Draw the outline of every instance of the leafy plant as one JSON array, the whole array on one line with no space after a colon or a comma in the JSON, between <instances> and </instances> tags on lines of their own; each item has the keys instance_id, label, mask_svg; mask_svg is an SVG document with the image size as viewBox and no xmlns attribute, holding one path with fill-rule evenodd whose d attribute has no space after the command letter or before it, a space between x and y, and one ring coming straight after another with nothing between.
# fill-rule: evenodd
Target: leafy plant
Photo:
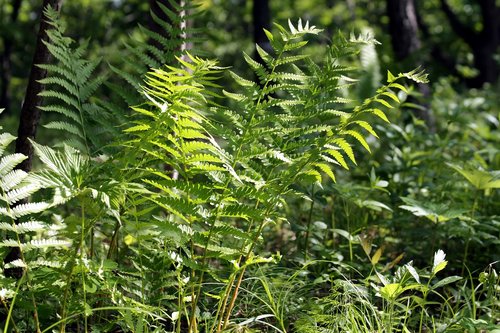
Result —
<instances>
[{"instance_id":1,"label":"leafy plant","mask_svg":"<svg viewBox=\"0 0 500 333\"><path fill-rule=\"evenodd\" d=\"M177 66L170 64L149 71L140 90L142 101L132 104L133 115L112 149L113 155L96 155L109 150L86 133L95 124L107 129L110 125L95 114L112 102L90 98L105 78L89 79L98 62L82 60L84 46L73 50L54 14L49 11L53 27L49 48L61 66L47 65L52 74L44 82L52 87L43 94L57 101L45 106L45 110L60 113L64 120L49 123L48 128L61 129L73 135L75 139L62 144L59 150L33 143L43 168L29 176L30 184L46 189L43 194L51 202L40 208L46 214L53 213L65 228L55 233L73 241L73 249L58 253L58 264L34 276L35 281L45 275L47 283L62 287L58 289L44 284L31 298L48 297L55 310L45 309L46 331L58 326L60 330L120 329L132 331L170 329L177 332L221 332L233 328L232 318L247 270L251 266L278 261L278 257L262 250L268 227L286 221L284 210L287 199L304 197L301 188L322 187L324 177L336 181L337 166L346 170L357 163L357 146L370 151L367 137L376 137L372 117L388 121L384 110L393 108L399 103L398 92L407 92L402 80L425 81L426 75L419 71L395 75L388 73L387 84L378 89L375 95L360 103L346 98L343 92L355 86L354 69L343 64L343 60L355 57L360 47L376 43L369 34L348 39L340 35L328 49L324 63L316 64L304 52L309 36L316 36L322 31L300 20L296 26L289 22L289 29L276 25L277 33L265 32L273 49L272 55L257 46L263 65L244 53L243 58L259 79L253 82L221 67L216 62L188 54L177 58ZM268 305L282 330L286 330L283 308L273 301L270 286L264 279L260 281L267 295ZM242 89L236 92L224 91L215 81L227 72ZM6 202L11 205L17 194L9 190ZM100 314L111 310L117 319ZM154 40L166 42L158 36L149 34ZM36 321L36 329L43 327ZM17 294L10 288L9 295Z\"/></svg>"}]
</instances>

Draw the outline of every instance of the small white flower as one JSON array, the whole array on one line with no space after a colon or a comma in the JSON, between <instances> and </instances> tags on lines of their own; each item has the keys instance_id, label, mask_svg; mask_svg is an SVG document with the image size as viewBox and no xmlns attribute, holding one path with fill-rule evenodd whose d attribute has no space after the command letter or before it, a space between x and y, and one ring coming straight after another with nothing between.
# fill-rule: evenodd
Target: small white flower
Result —
<instances>
[{"instance_id":1,"label":"small white flower","mask_svg":"<svg viewBox=\"0 0 500 333\"><path fill-rule=\"evenodd\" d=\"M434 259L432 271L434 274L445 268L446 264L447 266L447 261L445 260L446 254L440 249L435 253L434 258Z\"/></svg>"}]
</instances>

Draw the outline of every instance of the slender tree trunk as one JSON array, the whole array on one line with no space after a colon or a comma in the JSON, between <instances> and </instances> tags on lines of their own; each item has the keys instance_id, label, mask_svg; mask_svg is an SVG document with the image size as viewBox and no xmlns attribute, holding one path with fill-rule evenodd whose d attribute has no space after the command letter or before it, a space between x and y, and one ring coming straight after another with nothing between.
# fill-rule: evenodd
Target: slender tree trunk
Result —
<instances>
[{"instance_id":1,"label":"slender tree trunk","mask_svg":"<svg viewBox=\"0 0 500 333\"><path fill-rule=\"evenodd\" d=\"M421 42L418 34L419 30L417 10L414 0L387 0L387 13L389 17L389 29L393 49L395 57L398 62L407 62L408 59L414 59L417 65L424 65L415 59L415 53L419 51L421 47ZM429 103L424 102L419 102L422 108L413 110L416 117L425 121L430 132L435 132L435 121L430 109ZM431 90L427 84L418 84L418 91L423 95L423 100L428 101L431 96Z\"/></svg>"},{"instance_id":2,"label":"slender tree trunk","mask_svg":"<svg viewBox=\"0 0 500 333\"><path fill-rule=\"evenodd\" d=\"M414 0L387 0L387 11L389 18L389 30L391 37L392 46L397 60L403 60L409 57L414 52L420 49L421 45L421 42L418 36L418 24Z\"/></svg>"},{"instance_id":3,"label":"slender tree trunk","mask_svg":"<svg viewBox=\"0 0 500 333\"><path fill-rule=\"evenodd\" d=\"M38 81L46 77L46 71L36 66L39 64L46 64L50 62L51 58L50 54L46 46L43 42L48 40L47 31L50 27L44 14L42 12L41 19L30 76L23 105L21 111L16 148L15 152L24 154L27 158L17 167L29 173L32 167L33 149L29 139L35 139L41 112L40 107L42 103L42 97L38 95L43 89L43 85ZM4 262L9 262L20 259L20 248L12 248L9 254L5 257ZM43 3L42 11L49 6L59 11L62 0L44 0ZM18 278L22 276L22 269L18 268L13 268L4 271L6 276ZM26 202L22 201L17 204L22 204Z\"/></svg>"},{"instance_id":4,"label":"slender tree trunk","mask_svg":"<svg viewBox=\"0 0 500 333\"><path fill-rule=\"evenodd\" d=\"M486 83L495 83L499 77L499 66L494 57L499 50L500 44L500 18L498 15L500 11L500 7L497 7L495 0L480 0L479 3L481 8L481 12L483 20L483 28L474 44L472 44L475 61L475 66L480 73L478 77L479 84Z\"/></svg>"},{"instance_id":5,"label":"slender tree trunk","mask_svg":"<svg viewBox=\"0 0 500 333\"><path fill-rule=\"evenodd\" d=\"M270 30L271 26L271 13L269 4L269 0L253 0L253 26L254 42L267 52L270 53L272 52L272 48L263 29ZM260 57L256 51L255 57L259 62L264 63Z\"/></svg>"},{"instance_id":6,"label":"slender tree trunk","mask_svg":"<svg viewBox=\"0 0 500 333\"><path fill-rule=\"evenodd\" d=\"M3 43L4 47L3 54L0 55L0 107L5 108L9 113L11 107L10 92L9 87L12 74L12 66L11 59L13 38L11 33L4 34ZM12 4L12 10L8 24L13 28L18 18L22 0L14 0Z\"/></svg>"}]
</instances>

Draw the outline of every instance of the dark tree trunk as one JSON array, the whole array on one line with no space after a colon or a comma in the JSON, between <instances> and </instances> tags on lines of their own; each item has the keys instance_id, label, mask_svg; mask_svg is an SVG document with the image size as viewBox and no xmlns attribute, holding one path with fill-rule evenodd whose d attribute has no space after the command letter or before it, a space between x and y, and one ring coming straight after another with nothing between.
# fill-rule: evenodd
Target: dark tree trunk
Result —
<instances>
[{"instance_id":1,"label":"dark tree trunk","mask_svg":"<svg viewBox=\"0 0 500 333\"><path fill-rule=\"evenodd\" d=\"M12 51L12 46L13 42L11 33L7 33L4 35L3 42L4 48L3 52L0 56L0 107L5 108L9 113L11 107L10 102L10 92L9 88L10 84L12 69L11 57ZM13 9L8 23L14 30L14 25L17 21L22 0L14 0L12 4Z\"/></svg>"},{"instance_id":2,"label":"dark tree trunk","mask_svg":"<svg viewBox=\"0 0 500 333\"><path fill-rule=\"evenodd\" d=\"M254 42L267 52L270 53L272 52L272 48L263 29L270 30L271 26L271 13L269 4L269 0L253 0L253 26ZM255 54L256 58L259 62L264 63L258 54L258 53Z\"/></svg>"},{"instance_id":3,"label":"dark tree trunk","mask_svg":"<svg viewBox=\"0 0 500 333\"><path fill-rule=\"evenodd\" d=\"M479 73L476 77L467 81L471 87L480 87L485 83L493 83L497 82L500 72L499 67L494 58L495 54L500 46L500 7L497 6L495 0L478 0L481 11L482 24L483 28L480 32L476 32L470 27L461 22L445 0L441 0L441 8L447 17L454 32L468 44L474 56L474 64Z\"/></svg>"},{"instance_id":4,"label":"dark tree trunk","mask_svg":"<svg viewBox=\"0 0 500 333\"><path fill-rule=\"evenodd\" d=\"M42 103L42 97L38 95L43 91L43 85L38 82L46 77L46 71L36 66L39 64L46 64L50 62L51 58L50 54L46 46L43 42L48 40L47 31L50 27L44 14L42 12L40 25L29 79L25 97L21 112L15 152L24 154L27 158L17 167L29 173L32 167L33 149L29 139L35 139L41 112L40 107ZM44 0L42 10L49 6L59 11L62 0ZM19 248L13 248L3 261L10 262L20 258L20 252ZM22 275L22 271L19 267L5 270L5 276L20 278ZM22 204L26 201L22 201L17 204Z\"/></svg>"},{"instance_id":5,"label":"dark tree trunk","mask_svg":"<svg viewBox=\"0 0 500 333\"><path fill-rule=\"evenodd\" d=\"M399 62L406 62L406 60L415 58L415 53L419 51L421 47L421 42L419 36L418 14L414 0L387 0L387 13L389 17L389 31L391 36L391 40L395 58ZM430 132L435 132L435 121L428 104L424 102L420 102L421 108L413 110L416 117L425 121ZM431 90L427 84L418 84L418 89L425 101L430 100ZM414 60L413 66L420 66L424 63Z\"/></svg>"},{"instance_id":6,"label":"dark tree trunk","mask_svg":"<svg viewBox=\"0 0 500 333\"><path fill-rule=\"evenodd\" d=\"M418 34L418 24L414 0L387 0L387 11L389 18L389 31L391 36L392 46L397 60L403 60L409 57L414 52L420 49L421 43Z\"/></svg>"},{"instance_id":7,"label":"dark tree trunk","mask_svg":"<svg viewBox=\"0 0 500 333\"><path fill-rule=\"evenodd\" d=\"M20 169L29 172L32 166L33 148L28 139L34 139L36 136L37 129L41 113L40 107L42 103L42 97L38 95L43 91L43 85L38 82L46 77L46 71L37 66L39 64L46 64L50 62L51 56L44 42L48 40L47 31L50 27L44 14L42 12L40 25L30 74L24 101L21 111L18 132L18 136L16 142L16 153L21 153L29 157L20 164ZM44 0L42 10L50 6L59 12L62 0Z\"/></svg>"}]
</instances>

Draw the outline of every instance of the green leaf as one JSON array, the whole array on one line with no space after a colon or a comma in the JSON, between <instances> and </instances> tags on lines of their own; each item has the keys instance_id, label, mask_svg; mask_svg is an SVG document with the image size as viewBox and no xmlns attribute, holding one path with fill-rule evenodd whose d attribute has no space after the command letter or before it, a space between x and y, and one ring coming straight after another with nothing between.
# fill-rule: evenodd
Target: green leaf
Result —
<instances>
[{"instance_id":1,"label":"green leaf","mask_svg":"<svg viewBox=\"0 0 500 333\"><path fill-rule=\"evenodd\" d=\"M388 123L390 123L390 122L385 114L382 110L375 108L376 109L371 109L371 112L377 116L381 119Z\"/></svg>"},{"instance_id":2,"label":"green leaf","mask_svg":"<svg viewBox=\"0 0 500 333\"><path fill-rule=\"evenodd\" d=\"M393 301L404 291L400 283L390 283L381 288L379 292L381 296L385 299L389 301Z\"/></svg>"},{"instance_id":3,"label":"green leaf","mask_svg":"<svg viewBox=\"0 0 500 333\"><path fill-rule=\"evenodd\" d=\"M500 170L486 171L478 169L472 170L466 170L460 166L449 163L447 165L455 170L459 173L472 184L475 188L480 189L500 188Z\"/></svg>"},{"instance_id":4,"label":"green leaf","mask_svg":"<svg viewBox=\"0 0 500 333\"><path fill-rule=\"evenodd\" d=\"M324 163L314 163L316 164L312 164L316 167L321 171L323 172L330 178L335 182L336 182L335 176L329 165L328 165Z\"/></svg>"},{"instance_id":5,"label":"green leaf","mask_svg":"<svg viewBox=\"0 0 500 333\"><path fill-rule=\"evenodd\" d=\"M463 209L459 209L451 207L445 204L437 204L429 202L422 203L414 199L405 197L400 198L407 204L399 206L399 208L407 210L411 212L416 216L420 216L425 217L434 222L445 222L451 219L455 218L462 217L467 210Z\"/></svg>"},{"instance_id":6,"label":"green leaf","mask_svg":"<svg viewBox=\"0 0 500 333\"><path fill-rule=\"evenodd\" d=\"M388 69L387 74L387 82L390 83L391 83L396 80L396 78Z\"/></svg>"},{"instance_id":7,"label":"green leaf","mask_svg":"<svg viewBox=\"0 0 500 333\"><path fill-rule=\"evenodd\" d=\"M432 285L431 289L436 289L444 286L455 282L463 279L462 277L458 276L450 276L440 280L433 285Z\"/></svg>"}]
</instances>

